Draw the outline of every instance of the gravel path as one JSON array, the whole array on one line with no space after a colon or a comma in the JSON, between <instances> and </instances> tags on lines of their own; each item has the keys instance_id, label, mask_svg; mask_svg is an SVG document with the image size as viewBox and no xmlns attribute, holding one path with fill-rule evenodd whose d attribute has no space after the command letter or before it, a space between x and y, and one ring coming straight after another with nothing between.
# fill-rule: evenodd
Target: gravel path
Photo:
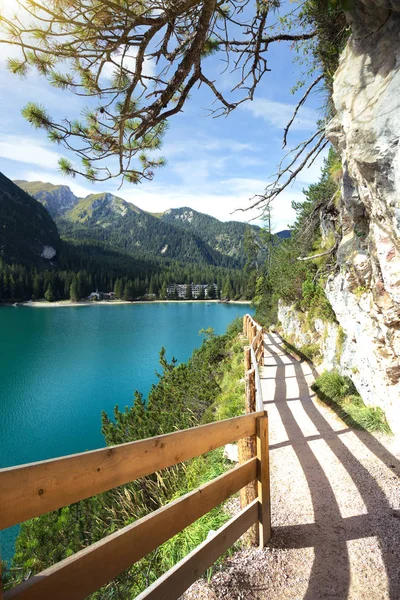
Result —
<instances>
[{"instance_id":1,"label":"gravel path","mask_svg":"<svg viewBox=\"0 0 400 600\"><path fill-rule=\"evenodd\" d=\"M273 535L269 546L262 550L252 548L240 551L226 561L209 582L200 579L184 595L184 600L267 600L324 599L379 600L383 599L400 600L400 443L391 437L353 430L344 424L331 409L319 402L310 388L315 374L307 362L295 360L283 350L279 336L268 333L265 337L266 351L262 379L264 405L269 414L270 432L271 494Z\"/></svg>"}]
</instances>

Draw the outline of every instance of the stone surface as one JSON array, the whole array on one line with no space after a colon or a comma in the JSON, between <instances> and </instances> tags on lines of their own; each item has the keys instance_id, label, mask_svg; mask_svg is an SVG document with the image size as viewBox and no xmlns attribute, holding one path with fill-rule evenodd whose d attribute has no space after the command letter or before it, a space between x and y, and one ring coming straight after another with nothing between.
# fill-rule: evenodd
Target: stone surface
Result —
<instances>
[{"instance_id":1,"label":"stone surface","mask_svg":"<svg viewBox=\"0 0 400 600\"><path fill-rule=\"evenodd\" d=\"M384 407L393 430L400 433L400 149L400 0L356 0L347 17L352 27L352 34L342 55L335 77L333 98L337 115L328 128L328 137L341 154L343 169L340 214L342 237L337 254L338 272L327 281L326 292L346 336L339 368L349 373L366 403ZM327 364L332 364L331 355Z\"/></svg>"},{"instance_id":2,"label":"stone surface","mask_svg":"<svg viewBox=\"0 0 400 600\"><path fill-rule=\"evenodd\" d=\"M225 458L230 461L238 463L239 462L238 453L238 448L237 444L227 444L224 449L223 458Z\"/></svg>"}]
</instances>

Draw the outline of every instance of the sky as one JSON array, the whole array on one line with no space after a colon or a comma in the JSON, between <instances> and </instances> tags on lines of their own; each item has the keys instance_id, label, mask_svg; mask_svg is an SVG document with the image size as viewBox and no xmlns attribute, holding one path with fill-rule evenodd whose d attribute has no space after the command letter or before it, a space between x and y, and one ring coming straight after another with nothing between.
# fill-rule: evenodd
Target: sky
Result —
<instances>
[{"instance_id":1,"label":"sky","mask_svg":"<svg viewBox=\"0 0 400 600\"><path fill-rule=\"evenodd\" d=\"M187 206L222 220L239 220L262 224L259 212L242 210L249 208L253 195L262 193L273 175L282 156L282 140L283 130L304 90L292 95L290 91L301 75L299 63L295 63L288 42L269 46L268 61L271 72L267 73L252 102L244 103L227 117L211 118L206 109L212 107L213 97L204 88L194 90L182 113L171 118L161 152L167 161L166 167L156 171L153 181L134 185L126 183L119 189L120 181L116 180L93 184L81 177L73 179L63 176L59 171L57 162L62 155L71 158L66 151L47 140L45 132L33 129L20 113L29 100L42 104L50 114L65 117L79 114L86 104L85 100L65 91L55 89L33 70L24 80L6 70L6 58L17 54L8 46L0 43L0 169L8 178L68 185L78 197L106 191L119 196L150 212L162 212L168 209ZM318 180L325 151L310 168L303 171L294 183L272 204L272 230L280 231L293 223L295 215L291 205L292 200L301 201L304 197L301 190ZM295 146L314 131L316 121L320 118L321 95L315 93L299 112L288 140L288 145ZM209 72L216 76L223 91L227 92L233 85L234 75L229 72L219 76L224 66L218 53L207 59ZM16 4L16 0L0 0L0 13L11 14Z\"/></svg>"}]
</instances>

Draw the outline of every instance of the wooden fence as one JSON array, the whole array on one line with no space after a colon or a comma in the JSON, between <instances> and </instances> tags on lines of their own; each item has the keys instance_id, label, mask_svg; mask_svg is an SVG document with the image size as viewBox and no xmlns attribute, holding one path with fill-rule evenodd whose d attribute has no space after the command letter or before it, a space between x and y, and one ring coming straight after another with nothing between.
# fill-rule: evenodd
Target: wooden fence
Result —
<instances>
[{"instance_id":1,"label":"wooden fence","mask_svg":"<svg viewBox=\"0 0 400 600\"><path fill-rule=\"evenodd\" d=\"M253 412L256 410L263 410L263 403L259 367L263 365L264 359L264 331L261 325L248 314L243 317L243 333L249 341L250 345L245 347L244 352L244 364L246 383L247 412Z\"/></svg>"},{"instance_id":2,"label":"wooden fence","mask_svg":"<svg viewBox=\"0 0 400 600\"><path fill-rule=\"evenodd\" d=\"M209 511L252 482L256 481L257 496L243 507L242 511L137 597L141 600L175 600L243 534L256 523L259 533L260 544L264 547L270 536L268 417L264 411L252 412L243 416L147 439L56 459L0 470L0 530L142 477L208 452L229 443L246 438L254 439L255 445L253 455L228 472L32 577L5 593L4 600L76 600L85 598Z\"/></svg>"},{"instance_id":3,"label":"wooden fence","mask_svg":"<svg viewBox=\"0 0 400 600\"><path fill-rule=\"evenodd\" d=\"M258 411L263 411L263 403L259 367L263 365L264 359L264 331L261 325L248 314L243 317L243 333L250 343L250 345L244 347L244 359L246 411L247 414L253 414ZM239 448L239 463L244 463L256 455L257 449L257 444L255 436L241 439L238 444ZM255 482L251 482L246 487L241 490L240 495L241 506L242 510L253 502L254 502L258 495L258 488ZM254 526L249 529L247 536L250 543L264 545L264 541L260 533L259 527Z\"/></svg>"}]
</instances>

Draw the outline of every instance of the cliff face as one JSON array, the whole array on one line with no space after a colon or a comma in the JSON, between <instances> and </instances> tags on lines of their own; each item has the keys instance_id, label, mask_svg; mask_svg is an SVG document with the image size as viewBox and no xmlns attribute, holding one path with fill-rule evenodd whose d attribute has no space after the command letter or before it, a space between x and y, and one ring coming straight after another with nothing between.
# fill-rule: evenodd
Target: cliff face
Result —
<instances>
[{"instance_id":1,"label":"cliff face","mask_svg":"<svg viewBox=\"0 0 400 600\"><path fill-rule=\"evenodd\" d=\"M341 154L343 167L342 198L340 211L342 238L338 252L339 272L328 281L326 292L339 322L346 334L345 353L353 364L353 379L366 403L383 406L394 430L400 431L400 146L400 0L356 0L354 8L347 16L352 28L352 35L345 49L335 78L333 98L337 116L330 126L328 136Z\"/></svg>"},{"instance_id":2,"label":"cliff face","mask_svg":"<svg viewBox=\"0 0 400 600\"><path fill-rule=\"evenodd\" d=\"M337 328L333 327L319 336L327 369L336 366L350 376L367 404L383 406L393 431L400 432L400 142L400 0L355 0L354 8L346 16L352 28L352 34L342 55L335 77L333 99L337 115L328 128L328 137L342 157L343 175L339 213L341 236L337 257L338 269L328 280L326 292L344 333L340 357L333 350L337 345ZM288 327L287 308L281 307L280 316L284 329Z\"/></svg>"}]
</instances>

